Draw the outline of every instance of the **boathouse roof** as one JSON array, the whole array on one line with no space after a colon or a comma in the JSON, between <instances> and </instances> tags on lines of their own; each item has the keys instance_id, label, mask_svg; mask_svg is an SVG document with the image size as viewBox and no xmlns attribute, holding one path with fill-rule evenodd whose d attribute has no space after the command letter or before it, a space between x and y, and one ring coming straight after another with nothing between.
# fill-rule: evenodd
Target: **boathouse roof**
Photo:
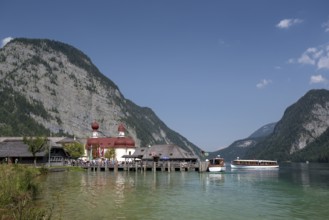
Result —
<instances>
[{"instance_id":1,"label":"boathouse roof","mask_svg":"<svg viewBox=\"0 0 329 220\"><path fill-rule=\"evenodd\" d=\"M2 137L0 140L0 158L7 157L33 157L32 153L28 150L28 145L23 142L23 138L21 137L7 137L9 138ZM47 139L50 140L50 143L53 149L56 148L63 148L59 141L65 139L65 137L51 137ZM36 154L36 157L43 157L48 154L48 150L46 146L45 150Z\"/></svg>"},{"instance_id":2,"label":"boathouse roof","mask_svg":"<svg viewBox=\"0 0 329 220\"><path fill-rule=\"evenodd\" d=\"M163 145L154 145L149 147L145 147L137 148L133 154L128 157L133 158L141 158L144 160L153 160L155 156L156 157L157 157L161 160L196 160L198 157L192 153L188 152L176 145L172 144L167 144Z\"/></svg>"},{"instance_id":3,"label":"boathouse roof","mask_svg":"<svg viewBox=\"0 0 329 220\"><path fill-rule=\"evenodd\" d=\"M0 142L0 157L32 157L32 153L28 150L28 145L24 144L22 141L18 140L12 140L8 141ZM36 157L42 157L46 155L46 151L44 151L36 154Z\"/></svg>"}]
</instances>

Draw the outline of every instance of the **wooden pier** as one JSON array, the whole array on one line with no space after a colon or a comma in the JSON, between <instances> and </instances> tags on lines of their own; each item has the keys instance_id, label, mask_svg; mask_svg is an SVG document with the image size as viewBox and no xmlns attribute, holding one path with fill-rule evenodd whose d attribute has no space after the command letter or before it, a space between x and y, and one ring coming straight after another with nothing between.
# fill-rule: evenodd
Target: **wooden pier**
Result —
<instances>
[{"instance_id":1,"label":"wooden pier","mask_svg":"<svg viewBox=\"0 0 329 220\"><path fill-rule=\"evenodd\" d=\"M82 168L87 169L91 171L111 171L116 172L120 171L135 172L144 172L148 171L157 172L187 172L191 171L202 172L206 172L208 167L208 162L191 163L185 162L176 162L168 161L164 162L143 161L141 162L117 164L119 163L112 164L104 163L97 163L93 164L81 165Z\"/></svg>"}]
</instances>

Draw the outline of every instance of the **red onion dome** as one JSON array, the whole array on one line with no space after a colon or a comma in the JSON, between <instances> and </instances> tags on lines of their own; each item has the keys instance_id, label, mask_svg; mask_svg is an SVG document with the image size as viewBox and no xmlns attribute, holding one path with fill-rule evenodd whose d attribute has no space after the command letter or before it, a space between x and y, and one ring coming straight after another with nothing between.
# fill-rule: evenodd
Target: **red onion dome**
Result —
<instances>
[{"instance_id":1,"label":"red onion dome","mask_svg":"<svg viewBox=\"0 0 329 220\"><path fill-rule=\"evenodd\" d=\"M92 129L94 130L98 130L99 129L99 125L95 120L91 125Z\"/></svg>"},{"instance_id":2,"label":"red onion dome","mask_svg":"<svg viewBox=\"0 0 329 220\"><path fill-rule=\"evenodd\" d=\"M120 124L118 128L118 131L121 132L125 132L125 128L123 124Z\"/></svg>"}]
</instances>

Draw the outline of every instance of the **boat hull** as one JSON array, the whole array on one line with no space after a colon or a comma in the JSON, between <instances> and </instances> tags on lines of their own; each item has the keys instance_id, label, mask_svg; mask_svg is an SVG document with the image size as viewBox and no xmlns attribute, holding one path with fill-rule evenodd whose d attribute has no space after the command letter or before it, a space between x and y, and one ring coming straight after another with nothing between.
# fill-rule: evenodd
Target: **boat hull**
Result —
<instances>
[{"instance_id":1,"label":"boat hull","mask_svg":"<svg viewBox=\"0 0 329 220\"><path fill-rule=\"evenodd\" d=\"M235 165L231 164L231 168L234 169L275 169L279 168L279 165L270 165L266 166L258 165Z\"/></svg>"},{"instance_id":2,"label":"boat hull","mask_svg":"<svg viewBox=\"0 0 329 220\"><path fill-rule=\"evenodd\" d=\"M208 170L209 168L209 172L224 172L226 169L226 167L218 166L209 166Z\"/></svg>"}]
</instances>

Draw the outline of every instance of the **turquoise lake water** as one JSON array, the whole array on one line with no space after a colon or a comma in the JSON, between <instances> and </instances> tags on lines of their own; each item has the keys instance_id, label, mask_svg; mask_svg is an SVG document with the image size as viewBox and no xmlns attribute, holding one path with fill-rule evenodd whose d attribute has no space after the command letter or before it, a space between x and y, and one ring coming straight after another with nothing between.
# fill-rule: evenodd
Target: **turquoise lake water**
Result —
<instances>
[{"instance_id":1,"label":"turquoise lake water","mask_svg":"<svg viewBox=\"0 0 329 220\"><path fill-rule=\"evenodd\" d=\"M123 171L115 172L95 172L91 171L85 172L64 172L52 173L46 177L43 182L44 195L41 200L55 205L54 215L55 219L82 219L86 220L113 219L135 220L162 219L172 220L185 219L200 219L204 220L225 219L229 220L250 219L329 219L329 164L301 164L289 163L287 164L280 164L280 168L275 170L232 170L228 167L226 173L172 172L127 172Z\"/></svg>"}]
</instances>

